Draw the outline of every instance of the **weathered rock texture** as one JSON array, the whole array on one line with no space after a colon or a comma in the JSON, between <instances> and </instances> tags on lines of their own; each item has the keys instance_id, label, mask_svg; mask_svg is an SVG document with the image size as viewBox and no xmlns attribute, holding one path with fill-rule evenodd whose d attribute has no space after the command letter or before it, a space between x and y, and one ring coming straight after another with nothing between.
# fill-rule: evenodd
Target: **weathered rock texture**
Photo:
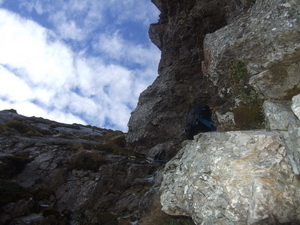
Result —
<instances>
[{"instance_id":1,"label":"weathered rock texture","mask_svg":"<svg viewBox=\"0 0 300 225\"><path fill-rule=\"evenodd\" d=\"M214 1L181 1L171 0L167 1L159 0L153 0L154 4L160 9L161 13L159 22L151 25L149 33L151 40L161 49L162 53L160 64L158 69L159 75L152 85L147 88L140 96L138 106L132 114L128 125L129 129L127 137L127 141L136 151L153 156L157 150L166 149L170 156L174 155L176 151L175 147L185 138L183 134L186 113L197 104L202 103L215 104L219 100L217 88L213 83L203 76L201 69L201 62L203 59L203 40L206 34L213 32L226 25L228 20L232 19L236 15L250 7L253 1L249 0L238 4L234 1L212 0Z\"/></svg>"},{"instance_id":2,"label":"weathered rock texture","mask_svg":"<svg viewBox=\"0 0 300 225\"><path fill-rule=\"evenodd\" d=\"M296 115L297 110L294 110L295 114L293 113L292 109L299 107L299 102L293 100L293 104L289 101L266 101L264 104L264 111L266 119L266 125L268 130L278 131L281 135L286 145L286 149L287 155L290 160L293 171L296 175L299 175L300 163L300 122Z\"/></svg>"},{"instance_id":3,"label":"weathered rock texture","mask_svg":"<svg viewBox=\"0 0 300 225\"><path fill-rule=\"evenodd\" d=\"M299 104L297 95L292 101L265 101L264 106L267 130L247 131L237 131L199 134L194 141L189 141L171 161L165 166L164 178L161 188L161 201L164 211L170 214L191 216L197 224L218 224L222 225L233 224L300 224L300 218L300 188L299 172L300 164L300 135L300 122L296 115Z\"/></svg>"},{"instance_id":4,"label":"weathered rock texture","mask_svg":"<svg viewBox=\"0 0 300 225\"><path fill-rule=\"evenodd\" d=\"M164 211L172 215L180 215L191 216L197 224L217 224L222 225L237 224L241 225L260 224L300 224L300 218L300 182L299 178L300 158L300 122L297 115L299 105L298 96L293 97L293 102L289 101L270 100L263 102L267 130L222 132L199 134L194 141L189 141L165 167L163 182L161 188L161 202Z\"/></svg>"},{"instance_id":5,"label":"weathered rock texture","mask_svg":"<svg viewBox=\"0 0 300 225\"><path fill-rule=\"evenodd\" d=\"M188 143L166 166L162 188L161 202L165 212L174 215L191 215L197 224L299 224L299 198L300 138L299 134L300 52L300 3L294 0L219 1L188 1L154 1L162 13L158 24L151 25L150 34L152 41L163 51L157 80L141 95L139 104L129 123L129 133L127 139L132 145L136 141L143 140L136 150L150 155L161 148L169 148L169 152L176 152L177 144L185 138L181 135L186 113L195 103L207 103L217 107L215 114L219 131L235 130L264 129L259 131L241 131L212 133L199 135L194 142ZM156 142L147 142L148 132L152 135L150 139Z\"/></svg>"},{"instance_id":6,"label":"weathered rock texture","mask_svg":"<svg viewBox=\"0 0 300 225\"><path fill-rule=\"evenodd\" d=\"M198 103L205 103L216 107L215 117L219 131L266 128L262 130L219 132L198 135L195 141L186 143L173 160L166 165L161 192L162 209L169 214L191 216L197 224L241 225L256 224L299 224L300 207L299 182L300 158L300 85L300 5L298 0L151 0L162 11L158 23L150 25L149 36L162 52L157 79L141 94L138 105L128 123L129 131L126 137L127 145L136 152L153 157L159 150L166 150L169 159L177 153L185 137L183 133L186 113ZM0 112L0 224L118 224L125 215L129 220L138 218L144 210L148 212L148 217L144 218L142 225L165 223L161 218L154 220L151 212L159 213L157 200L161 174L156 165L147 163L144 157L125 149L124 133L88 126L63 124L39 118L26 118L11 110Z\"/></svg>"},{"instance_id":7,"label":"weathered rock texture","mask_svg":"<svg viewBox=\"0 0 300 225\"><path fill-rule=\"evenodd\" d=\"M167 149L169 154L173 155L178 145L184 138L183 131L186 114L192 107L199 103L207 103L216 107L216 112L219 130L229 130L259 128L263 128L263 120L261 113L263 99L290 99L299 92L300 77L299 72L300 14L299 2L294 0L242 0L225 1L221 0L206 1L152 0L161 12L159 22L151 25L149 33L152 40L162 51L162 55L158 71L159 75L152 85L141 94L138 105L130 118L127 142L137 151L151 156L161 149ZM250 112L252 116L247 116Z\"/></svg>"},{"instance_id":8,"label":"weathered rock texture","mask_svg":"<svg viewBox=\"0 0 300 225\"><path fill-rule=\"evenodd\" d=\"M222 110L228 110L235 105L239 105L241 102L247 105L260 103L257 101L262 98L269 99L285 99L289 100L300 91L300 78L299 74L300 64L300 6L298 1L290 0L257 0L253 6L246 12L238 16L226 26L211 34L207 34L204 40L204 49L205 59L202 63L202 69L204 73L213 83L219 87L219 91L218 95L225 99L229 99L227 108L224 104Z\"/></svg>"},{"instance_id":9,"label":"weathered rock texture","mask_svg":"<svg viewBox=\"0 0 300 225\"><path fill-rule=\"evenodd\" d=\"M29 118L19 115L14 110L0 111L0 224L12 225L19 224L118 224L118 220L126 216L129 221L138 218L144 209L148 199L144 197L153 185L155 180L154 173L156 168L154 164L148 164L144 158L134 157L134 153L124 150L125 138L122 132L75 124L70 125L33 117Z\"/></svg>"},{"instance_id":10,"label":"weathered rock texture","mask_svg":"<svg viewBox=\"0 0 300 225\"><path fill-rule=\"evenodd\" d=\"M292 169L286 153L286 147L278 132L254 131L233 131L222 133L210 133L198 135L195 141L186 144L171 162L166 165L163 183L161 189L162 193L161 200L163 210L170 214L191 216L197 224L240 224L300 224L300 211L299 207L300 201L299 179L292 173Z\"/></svg>"}]
</instances>

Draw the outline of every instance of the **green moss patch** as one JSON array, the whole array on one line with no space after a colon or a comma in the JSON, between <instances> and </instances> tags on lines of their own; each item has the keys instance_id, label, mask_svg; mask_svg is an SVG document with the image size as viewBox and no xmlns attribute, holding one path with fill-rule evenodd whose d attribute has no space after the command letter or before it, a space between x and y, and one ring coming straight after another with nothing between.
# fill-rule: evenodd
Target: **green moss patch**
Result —
<instances>
[{"instance_id":1,"label":"green moss patch","mask_svg":"<svg viewBox=\"0 0 300 225\"><path fill-rule=\"evenodd\" d=\"M237 86L242 85L247 82L248 82L249 78L249 75L246 67L246 63L241 61L236 61L232 63L229 69L229 78L230 80L232 85Z\"/></svg>"},{"instance_id":2,"label":"green moss patch","mask_svg":"<svg viewBox=\"0 0 300 225\"><path fill-rule=\"evenodd\" d=\"M241 104L235 109L234 110L234 119L235 117L236 128L243 130L254 129L260 129L264 127L264 118L262 110L262 103L260 102L255 103L257 104Z\"/></svg>"},{"instance_id":3,"label":"green moss patch","mask_svg":"<svg viewBox=\"0 0 300 225\"><path fill-rule=\"evenodd\" d=\"M97 171L100 166L104 164L105 164L105 160L102 154L99 153L94 151L87 151L81 150L71 155L71 156L69 160L69 165L70 169L82 170L86 170Z\"/></svg>"},{"instance_id":4,"label":"green moss patch","mask_svg":"<svg viewBox=\"0 0 300 225\"><path fill-rule=\"evenodd\" d=\"M40 135L40 133L36 130L30 126L26 124L21 121L17 120L12 120L2 124L2 130L7 134L11 133L13 131L18 133L21 135L32 136L36 135Z\"/></svg>"}]
</instances>

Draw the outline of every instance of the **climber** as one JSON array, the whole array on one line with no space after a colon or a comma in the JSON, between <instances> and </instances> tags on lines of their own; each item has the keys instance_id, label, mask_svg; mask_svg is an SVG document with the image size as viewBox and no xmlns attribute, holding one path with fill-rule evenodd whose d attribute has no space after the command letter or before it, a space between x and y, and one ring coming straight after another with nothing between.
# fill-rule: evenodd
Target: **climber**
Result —
<instances>
[{"instance_id":1,"label":"climber","mask_svg":"<svg viewBox=\"0 0 300 225\"><path fill-rule=\"evenodd\" d=\"M199 133L203 132L216 131L217 128L214 125L214 123L211 118L212 114L211 109L208 105L201 104L196 107L189 112L187 117L186 122L185 132L189 140L193 140L193 136Z\"/></svg>"}]
</instances>

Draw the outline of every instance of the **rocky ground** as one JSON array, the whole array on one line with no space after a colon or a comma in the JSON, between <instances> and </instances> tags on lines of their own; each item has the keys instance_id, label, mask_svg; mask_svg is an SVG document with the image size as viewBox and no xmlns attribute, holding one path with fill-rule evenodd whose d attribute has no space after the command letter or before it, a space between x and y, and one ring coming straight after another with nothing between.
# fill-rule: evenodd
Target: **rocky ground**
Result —
<instances>
[{"instance_id":1,"label":"rocky ground","mask_svg":"<svg viewBox=\"0 0 300 225\"><path fill-rule=\"evenodd\" d=\"M114 131L76 124L64 124L40 118L32 117L28 118L18 114L13 110L0 111L0 224L122 224L129 224L129 221L136 221L151 203L145 196L150 195L155 188L156 177L155 172L162 165L147 162L144 156L125 149L125 134L119 131Z\"/></svg>"}]
</instances>

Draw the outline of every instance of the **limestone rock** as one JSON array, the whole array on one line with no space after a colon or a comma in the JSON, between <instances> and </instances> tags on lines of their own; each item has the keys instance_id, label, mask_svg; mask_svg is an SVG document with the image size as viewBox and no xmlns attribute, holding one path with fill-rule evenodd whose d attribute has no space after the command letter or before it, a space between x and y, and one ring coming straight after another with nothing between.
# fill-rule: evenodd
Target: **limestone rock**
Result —
<instances>
[{"instance_id":1,"label":"limestone rock","mask_svg":"<svg viewBox=\"0 0 300 225\"><path fill-rule=\"evenodd\" d=\"M291 102L289 101L265 101L264 104L264 114L265 116L267 129L281 131L286 131L288 130L290 125L294 124L299 125L298 119L295 116L291 109Z\"/></svg>"},{"instance_id":2,"label":"limestone rock","mask_svg":"<svg viewBox=\"0 0 300 225\"><path fill-rule=\"evenodd\" d=\"M293 111L298 118L299 120L300 118L300 94L298 95L293 97L292 100L292 106L291 106Z\"/></svg>"},{"instance_id":3,"label":"limestone rock","mask_svg":"<svg viewBox=\"0 0 300 225\"><path fill-rule=\"evenodd\" d=\"M275 131L279 131L286 145L287 149L287 155L290 160L291 166L292 164L293 171L296 175L300 175L300 122L295 115L292 110L296 106L289 101L266 101L264 104L264 114L265 114L267 129Z\"/></svg>"},{"instance_id":4,"label":"limestone rock","mask_svg":"<svg viewBox=\"0 0 300 225\"><path fill-rule=\"evenodd\" d=\"M241 225L256 224L300 224L300 211L299 207L300 201L299 180L293 173L286 152L286 148L278 132L254 131L236 131L232 132L199 134L194 141L188 142L172 160L166 165L161 190L161 203L164 211L169 214L191 216L197 224L218 224L222 225L237 224Z\"/></svg>"},{"instance_id":5,"label":"limestone rock","mask_svg":"<svg viewBox=\"0 0 300 225\"><path fill-rule=\"evenodd\" d=\"M253 6L246 12L240 15L228 25L211 34L207 34L204 41L205 60L203 62L202 67L204 72L216 85L229 88L234 85L234 78L240 79L244 79L246 83L249 81L251 85L257 92L261 93L267 98L281 98L288 95L289 91L299 88L300 80L299 72L300 50L300 39L299 35L300 27L300 7L297 1L293 0L277 0L273 1L257 0ZM243 62L247 69L246 74L238 70L243 68L235 68L235 71L231 71L237 62Z\"/></svg>"}]
</instances>

